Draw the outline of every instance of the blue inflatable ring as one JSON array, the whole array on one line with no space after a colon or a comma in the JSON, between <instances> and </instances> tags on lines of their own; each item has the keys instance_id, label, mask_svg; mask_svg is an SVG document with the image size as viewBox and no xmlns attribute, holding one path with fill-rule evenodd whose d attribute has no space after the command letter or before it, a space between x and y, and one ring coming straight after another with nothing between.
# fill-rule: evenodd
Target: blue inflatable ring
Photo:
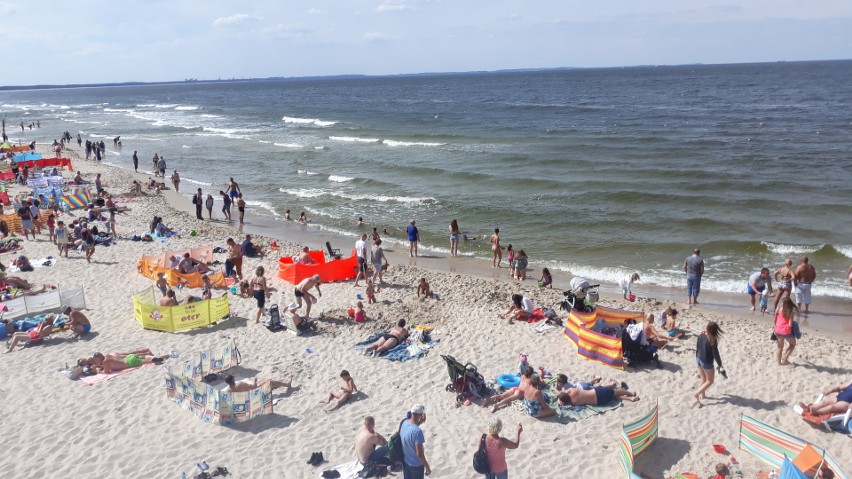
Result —
<instances>
[{"instance_id":1,"label":"blue inflatable ring","mask_svg":"<svg viewBox=\"0 0 852 479\"><path fill-rule=\"evenodd\" d=\"M514 374L501 374L497 379L498 384L505 388L509 388L516 387L520 385L520 379L518 375Z\"/></svg>"}]
</instances>

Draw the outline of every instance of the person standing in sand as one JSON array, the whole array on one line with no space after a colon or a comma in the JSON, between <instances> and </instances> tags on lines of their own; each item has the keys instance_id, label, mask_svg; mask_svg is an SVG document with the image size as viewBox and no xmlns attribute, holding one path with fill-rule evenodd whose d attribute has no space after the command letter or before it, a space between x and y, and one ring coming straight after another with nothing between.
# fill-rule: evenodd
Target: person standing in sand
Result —
<instances>
[{"instance_id":1,"label":"person standing in sand","mask_svg":"<svg viewBox=\"0 0 852 479\"><path fill-rule=\"evenodd\" d=\"M354 285L354 287L359 287L358 280L363 277L366 281L367 267L366 268L367 260L367 254L366 245L367 235L365 234L361 234L360 239L355 242L355 250L358 263L358 268Z\"/></svg>"},{"instance_id":2,"label":"person standing in sand","mask_svg":"<svg viewBox=\"0 0 852 479\"><path fill-rule=\"evenodd\" d=\"M229 268L227 263L230 263L231 274L228 274L228 276L234 275L236 280L240 280L243 278L242 269L243 256L240 245L237 244L232 238L228 238L226 242L229 256L226 262L226 273Z\"/></svg>"},{"instance_id":3,"label":"person standing in sand","mask_svg":"<svg viewBox=\"0 0 852 479\"><path fill-rule=\"evenodd\" d=\"M171 180L175 189L175 193L179 193L180 176L177 170L173 170L173 174L171 176Z\"/></svg>"},{"instance_id":4,"label":"person standing in sand","mask_svg":"<svg viewBox=\"0 0 852 479\"><path fill-rule=\"evenodd\" d=\"M794 282L796 303L797 307L801 310L804 305L803 313L808 315L811 301L811 287L816 278L816 272L814 266L809 263L809 258L806 256L802 258L802 262L797 268L795 272Z\"/></svg>"},{"instance_id":5,"label":"person standing in sand","mask_svg":"<svg viewBox=\"0 0 852 479\"><path fill-rule=\"evenodd\" d=\"M223 204L222 211L227 221L232 221L231 214L231 208L232 200L230 196L223 191L220 190L220 195L222 198Z\"/></svg>"},{"instance_id":6,"label":"person standing in sand","mask_svg":"<svg viewBox=\"0 0 852 479\"><path fill-rule=\"evenodd\" d=\"M773 307L773 311L777 309L780 300L791 297L793 282L795 274L792 268L793 262L789 258L785 260L784 265L776 270L773 275L777 286L775 299Z\"/></svg>"},{"instance_id":7,"label":"person standing in sand","mask_svg":"<svg viewBox=\"0 0 852 479\"><path fill-rule=\"evenodd\" d=\"M773 331L776 337L777 345L775 356L777 364L782 365L789 365L789 358L796 346L797 340L794 328L794 312L795 306L790 298L786 297L782 302L781 307L775 311L775 318ZM789 347L784 354L784 342L786 341Z\"/></svg>"},{"instance_id":8,"label":"person standing in sand","mask_svg":"<svg viewBox=\"0 0 852 479\"><path fill-rule=\"evenodd\" d=\"M135 149L132 158L134 169L135 172L138 173L138 163L139 165L138 153Z\"/></svg>"},{"instance_id":9,"label":"person standing in sand","mask_svg":"<svg viewBox=\"0 0 852 479\"><path fill-rule=\"evenodd\" d=\"M407 228L407 232L409 243L409 251L410 257L414 257L418 256L418 244L420 240L419 233L415 220L412 220Z\"/></svg>"},{"instance_id":10,"label":"person standing in sand","mask_svg":"<svg viewBox=\"0 0 852 479\"><path fill-rule=\"evenodd\" d=\"M198 219L203 221L202 208L204 201L203 193L201 188L197 188L197 193L193 197L192 202L195 206L197 220Z\"/></svg>"},{"instance_id":11,"label":"person standing in sand","mask_svg":"<svg viewBox=\"0 0 852 479\"><path fill-rule=\"evenodd\" d=\"M156 178L158 175L158 168L159 156L156 152L152 158L152 170ZM94 148L97 149L97 147Z\"/></svg>"},{"instance_id":12,"label":"person standing in sand","mask_svg":"<svg viewBox=\"0 0 852 479\"><path fill-rule=\"evenodd\" d=\"M212 195L213 194L208 194L208 195L205 201L205 206L208 212L208 219L212 221L212 212L214 204L214 199Z\"/></svg>"},{"instance_id":13,"label":"person standing in sand","mask_svg":"<svg viewBox=\"0 0 852 479\"><path fill-rule=\"evenodd\" d=\"M500 244L499 228L495 228L494 233L490 239L492 254L492 267L500 268L500 265L502 261L502 250L503 248Z\"/></svg>"},{"instance_id":14,"label":"person standing in sand","mask_svg":"<svg viewBox=\"0 0 852 479\"><path fill-rule=\"evenodd\" d=\"M378 279L380 285L383 286L383 271L387 268L389 264L382 247L381 248L382 241L381 239L377 239L371 249L371 262L373 263L374 271L373 278L374 283Z\"/></svg>"},{"instance_id":15,"label":"person standing in sand","mask_svg":"<svg viewBox=\"0 0 852 479\"><path fill-rule=\"evenodd\" d=\"M246 202L243 200L242 193L238 193L236 201L237 206L239 214L239 221L240 225L244 225L244 217Z\"/></svg>"},{"instance_id":16,"label":"person standing in sand","mask_svg":"<svg viewBox=\"0 0 852 479\"><path fill-rule=\"evenodd\" d=\"M295 287L294 292L298 308L301 308L302 304L302 298L305 298L306 308L306 312L305 317L309 317L311 312L312 304L317 302L317 298L309 292L312 288L316 288L319 297L322 297L320 286L321 280L320 275L316 274L312 276L304 279Z\"/></svg>"},{"instance_id":17,"label":"person standing in sand","mask_svg":"<svg viewBox=\"0 0 852 479\"><path fill-rule=\"evenodd\" d=\"M687 275L687 286L688 304L699 304L697 300L700 290L701 279L705 271L704 266L704 262L700 255L700 249L695 248L692 256L687 257L683 265L683 269Z\"/></svg>"},{"instance_id":18,"label":"person standing in sand","mask_svg":"<svg viewBox=\"0 0 852 479\"><path fill-rule=\"evenodd\" d=\"M693 406L701 406L701 400L705 398L706 391L713 385L715 377L713 362L717 363L720 369L723 367L718 347L719 341L723 332L716 322L710 321L707 325L704 332L698 336L697 340L696 357L696 361L701 382L697 391L693 396L695 399Z\"/></svg>"},{"instance_id":19,"label":"person standing in sand","mask_svg":"<svg viewBox=\"0 0 852 479\"><path fill-rule=\"evenodd\" d=\"M403 471L404 479L424 479L424 476L431 475L431 469L426 459L424 447L425 441L425 437L420 426L426 421L425 406L416 403L410 410L410 418L402 424L399 431L404 459L403 462Z\"/></svg>"},{"instance_id":20,"label":"person standing in sand","mask_svg":"<svg viewBox=\"0 0 852 479\"><path fill-rule=\"evenodd\" d=\"M265 271L262 266L258 266L255 273L255 277L249 282L252 290L252 294L256 301L258 310L256 316L256 323L259 323L262 315L263 317L264 311L265 301L271 294L268 289L266 278L264 277Z\"/></svg>"},{"instance_id":21,"label":"person standing in sand","mask_svg":"<svg viewBox=\"0 0 852 479\"><path fill-rule=\"evenodd\" d=\"M519 423L516 430L516 436L514 441L508 439L499 435L502 430L502 420L495 418L488 422L487 434L484 439L484 444L480 444L482 436L477 443L477 450L480 446L484 448L488 459L489 469L491 472L485 475L486 479L508 479L508 470L506 462L506 450L511 449L517 449L520 443L521 432L523 431L523 426Z\"/></svg>"}]
</instances>

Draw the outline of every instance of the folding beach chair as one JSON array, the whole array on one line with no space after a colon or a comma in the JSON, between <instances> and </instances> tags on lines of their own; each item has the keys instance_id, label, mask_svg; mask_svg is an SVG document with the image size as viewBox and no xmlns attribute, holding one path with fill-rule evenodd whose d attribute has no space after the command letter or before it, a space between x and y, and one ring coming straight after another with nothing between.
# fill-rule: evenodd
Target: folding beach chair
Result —
<instances>
[{"instance_id":1,"label":"folding beach chair","mask_svg":"<svg viewBox=\"0 0 852 479\"><path fill-rule=\"evenodd\" d=\"M335 259L340 259L341 257L341 251L338 249L333 249L330 243L330 241L326 241L326 243L325 243L329 256Z\"/></svg>"},{"instance_id":2,"label":"folding beach chair","mask_svg":"<svg viewBox=\"0 0 852 479\"><path fill-rule=\"evenodd\" d=\"M838 431L852 436L852 427L850 427L850 418L852 418L852 405L844 413L838 414L814 415L807 413L797 404L793 406L793 410L802 417L805 421L814 426L820 427L829 432ZM819 394L814 403L821 402L825 395Z\"/></svg>"}]
</instances>

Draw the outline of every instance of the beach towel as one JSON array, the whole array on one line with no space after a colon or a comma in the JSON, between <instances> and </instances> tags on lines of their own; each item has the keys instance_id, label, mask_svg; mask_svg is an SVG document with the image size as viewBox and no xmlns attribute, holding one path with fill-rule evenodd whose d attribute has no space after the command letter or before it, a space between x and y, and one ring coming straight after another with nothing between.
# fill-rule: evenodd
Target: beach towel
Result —
<instances>
[{"instance_id":1,"label":"beach towel","mask_svg":"<svg viewBox=\"0 0 852 479\"><path fill-rule=\"evenodd\" d=\"M519 319L519 321L526 321L530 323L541 321L547 319L547 317L544 313L541 307L534 309L530 317L526 319Z\"/></svg>"},{"instance_id":2,"label":"beach towel","mask_svg":"<svg viewBox=\"0 0 852 479\"><path fill-rule=\"evenodd\" d=\"M556 421L562 423L577 421L605 413L606 412L621 407L622 403L621 401L614 400L606 404L598 406L586 405L588 406L572 406L560 407L558 403L556 390L548 389L543 391L549 400L549 405L557 411L556 416L553 416ZM523 414L527 414L524 409L523 401L513 401L513 408L519 411Z\"/></svg>"},{"instance_id":3,"label":"beach towel","mask_svg":"<svg viewBox=\"0 0 852 479\"><path fill-rule=\"evenodd\" d=\"M125 369L106 374L103 373L90 376L83 376L79 377L79 380L91 386L92 385L107 381L116 377L130 373L134 371L155 365L153 362L148 364L144 364L138 367Z\"/></svg>"},{"instance_id":4,"label":"beach towel","mask_svg":"<svg viewBox=\"0 0 852 479\"><path fill-rule=\"evenodd\" d=\"M51 255L50 257L35 259L37 260L31 260L30 263L34 268L44 267L48 267L54 265L56 260ZM15 265L11 265L8 269L9 272L19 272L21 271L19 267Z\"/></svg>"},{"instance_id":5,"label":"beach towel","mask_svg":"<svg viewBox=\"0 0 852 479\"><path fill-rule=\"evenodd\" d=\"M558 329L557 327L547 323L543 322L530 326L530 330L536 333L544 333L554 329Z\"/></svg>"},{"instance_id":6,"label":"beach towel","mask_svg":"<svg viewBox=\"0 0 852 479\"><path fill-rule=\"evenodd\" d=\"M146 232L139 235L143 237L146 235L150 236L151 238L158 239L163 239L172 237L176 236L180 236L178 232L173 232L167 233L163 235L157 235L153 232Z\"/></svg>"},{"instance_id":7,"label":"beach towel","mask_svg":"<svg viewBox=\"0 0 852 479\"><path fill-rule=\"evenodd\" d=\"M431 339L427 342L420 341L414 342L406 341L381 354L379 357L393 361L405 362L419 359L427 355L429 350L439 341L435 339ZM356 344L353 348L362 353L368 346L380 339L381 333L377 333Z\"/></svg>"},{"instance_id":8,"label":"beach towel","mask_svg":"<svg viewBox=\"0 0 852 479\"><path fill-rule=\"evenodd\" d=\"M336 470L340 475L340 479L359 479L358 473L363 467L358 460L354 460L354 461L346 463L330 468L323 469L325 470ZM322 478L323 476L322 472L320 472L318 477Z\"/></svg>"}]
</instances>

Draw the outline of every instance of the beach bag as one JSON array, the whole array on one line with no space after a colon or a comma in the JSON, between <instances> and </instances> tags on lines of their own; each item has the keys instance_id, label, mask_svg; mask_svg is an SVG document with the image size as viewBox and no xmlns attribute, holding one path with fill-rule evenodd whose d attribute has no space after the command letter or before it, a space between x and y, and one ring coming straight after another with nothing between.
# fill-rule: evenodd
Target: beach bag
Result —
<instances>
[{"instance_id":1,"label":"beach bag","mask_svg":"<svg viewBox=\"0 0 852 479\"><path fill-rule=\"evenodd\" d=\"M479 449L474 453L473 460L473 467L476 472L480 474L488 474L491 472L487 454L485 448L485 443L486 435L482 434L480 442Z\"/></svg>"},{"instance_id":2,"label":"beach bag","mask_svg":"<svg viewBox=\"0 0 852 479\"><path fill-rule=\"evenodd\" d=\"M264 323L265 327L271 331L275 331L283 328L280 317L280 312L277 304L271 304L267 310L269 317Z\"/></svg>"},{"instance_id":3,"label":"beach bag","mask_svg":"<svg viewBox=\"0 0 852 479\"><path fill-rule=\"evenodd\" d=\"M386 457L390 460L392 464L402 463L404 459L403 448L400 433L402 424L408 419L403 419L399 424L398 430L389 438L387 446L387 453Z\"/></svg>"}]
</instances>

